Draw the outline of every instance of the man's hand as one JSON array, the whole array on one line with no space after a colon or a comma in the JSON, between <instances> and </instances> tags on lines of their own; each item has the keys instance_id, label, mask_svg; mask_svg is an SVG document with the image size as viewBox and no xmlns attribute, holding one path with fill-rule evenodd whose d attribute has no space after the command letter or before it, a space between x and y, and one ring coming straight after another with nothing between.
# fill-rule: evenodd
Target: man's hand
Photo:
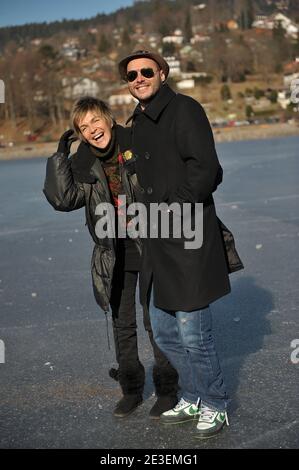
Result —
<instances>
[{"instance_id":1,"label":"man's hand","mask_svg":"<svg viewBox=\"0 0 299 470\"><path fill-rule=\"evenodd\" d=\"M68 156L69 155L71 146L73 142L77 140L77 137L74 136L74 130L72 129L68 129L61 137L58 146L57 152L64 154L66 156Z\"/></svg>"}]
</instances>

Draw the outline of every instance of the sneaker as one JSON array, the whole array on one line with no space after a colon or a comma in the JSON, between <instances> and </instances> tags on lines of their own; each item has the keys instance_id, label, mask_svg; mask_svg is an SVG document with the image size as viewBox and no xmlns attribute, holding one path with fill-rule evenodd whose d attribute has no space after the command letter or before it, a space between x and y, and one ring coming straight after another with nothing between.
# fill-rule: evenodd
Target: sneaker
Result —
<instances>
[{"instance_id":1,"label":"sneaker","mask_svg":"<svg viewBox=\"0 0 299 470\"><path fill-rule=\"evenodd\" d=\"M179 424L185 422L191 421L199 417L200 411L197 405L195 405L181 398L178 404L173 408L161 414L160 421L164 424Z\"/></svg>"},{"instance_id":2,"label":"sneaker","mask_svg":"<svg viewBox=\"0 0 299 470\"><path fill-rule=\"evenodd\" d=\"M217 434L223 428L225 424L229 425L228 419L226 410L223 412L211 409L203 404L200 410L200 414L198 422L196 429L196 433L194 437L202 439L209 438Z\"/></svg>"}]
</instances>

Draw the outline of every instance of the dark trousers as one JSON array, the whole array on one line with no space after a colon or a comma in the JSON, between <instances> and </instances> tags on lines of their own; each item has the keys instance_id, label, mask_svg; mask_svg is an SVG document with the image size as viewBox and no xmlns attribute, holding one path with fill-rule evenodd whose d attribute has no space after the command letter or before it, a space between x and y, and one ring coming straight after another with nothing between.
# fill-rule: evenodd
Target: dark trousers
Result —
<instances>
[{"instance_id":1,"label":"dark trousers","mask_svg":"<svg viewBox=\"0 0 299 470\"><path fill-rule=\"evenodd\" d=\"M127 271L119 270L114 273L111 301L113 328L115 345L116 359L119 365L118 377L122 390L124 394L142 394L144 386L145 374L144 368L139 359L137 341L137 334L136 311L135 298L138 275L138 271ZM144 326L148 334L152 345L155 362L153 370L153 380L157 395L176 395L178 385L178 376L176 371L172 366L164 354L160 351L153 338L149 314L148 309L143 309L143 320Z\"/></svg>"}]
</instances>

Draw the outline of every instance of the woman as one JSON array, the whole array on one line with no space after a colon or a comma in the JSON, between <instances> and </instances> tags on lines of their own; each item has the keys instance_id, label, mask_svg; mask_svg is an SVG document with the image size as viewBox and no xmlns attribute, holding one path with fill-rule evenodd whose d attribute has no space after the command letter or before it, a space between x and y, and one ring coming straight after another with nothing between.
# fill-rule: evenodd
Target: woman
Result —
<instances>
[{"instance_id":1,"label":"woman","mask_svg":"<svg viewBox=\"0 0 299 470\"><path fill-rule=\"evenodd\" d=\"M45 196L54 209L67 212L85 207L86 220L89 231L95 243L92 258L91 266L94 294L97 302L106 314L111 305L116 357L119 366L118 377L123 394L114 411L115 417L125 417L141 404L145 377L144 368L138 358L136 324L135 295L140 259L140 241L129 238L105 237L99 238L95 227L100 218L96 213L97 206L102 203L112 203L115 209L113 218L118 216L118 195L125 195L127 204L134 201L132 178L132 165L125 161L124 155L132 155L125 152L130 148L127 130L116 124L107 105L102 101L92 97L83 97L75 103L72 114L72 129L65 132L60 139L57 152L48 159L44 189ZM156 362L153 371L153 379L158 399L150 412L150 417L158 419L162 413L176 405L177 373L153 341L148 312L144 311L144 324L151 341ZM71 144L75 140L74 129L81 142L76 153L69 158Z\"/></svg>"}]
</instances>

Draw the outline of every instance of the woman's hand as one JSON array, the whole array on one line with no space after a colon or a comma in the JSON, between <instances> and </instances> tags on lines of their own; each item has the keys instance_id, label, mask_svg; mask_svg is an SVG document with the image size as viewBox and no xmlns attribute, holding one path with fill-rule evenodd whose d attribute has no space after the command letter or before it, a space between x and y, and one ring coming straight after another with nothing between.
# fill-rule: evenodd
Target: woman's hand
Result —
<instances>
[{"instance_id":1,"label":"woman's hand","mask_svg":"<svg viewBox=\"0 0 299 470\"><path fill-rule=\"evenodd\" d=\"M58 146L57 152L61 153L67 157L69 155L71 146L73 142L77 140L77 137L73 135L75 130L71 129L70 129L63 133L63 134L60 139Z\"/></svg>"}]
</instances>

